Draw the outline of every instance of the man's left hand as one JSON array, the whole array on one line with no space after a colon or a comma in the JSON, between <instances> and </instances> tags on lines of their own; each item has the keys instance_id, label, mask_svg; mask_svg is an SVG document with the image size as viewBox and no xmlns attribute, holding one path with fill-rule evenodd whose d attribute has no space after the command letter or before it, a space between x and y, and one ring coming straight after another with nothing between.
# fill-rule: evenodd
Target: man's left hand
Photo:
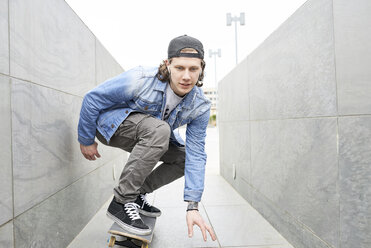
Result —
<instances>
[{"instance_id":1,"label":"man's left hand","mask_svg":"<svg viewBox=\"0 0 371 248\"><path fill-rule=\"evenodd\" d=\"M194 210L187 212L186 219L188 227L188 233L189 237L192 237L193 235L193 227L195 224L198 225L201 230L203 237L204 241L208 240L207 239L207 235L206 230L208 231L213 241L217 240L216 239L216 236L213 230L210 226L205 223L202 217L199 212L200 211Z\"/></svg>"}]
</instances>

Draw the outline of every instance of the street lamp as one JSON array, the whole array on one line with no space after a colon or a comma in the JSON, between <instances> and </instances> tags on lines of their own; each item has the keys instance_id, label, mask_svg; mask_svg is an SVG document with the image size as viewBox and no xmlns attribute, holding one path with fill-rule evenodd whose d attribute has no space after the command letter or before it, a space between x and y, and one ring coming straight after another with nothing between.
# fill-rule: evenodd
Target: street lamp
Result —
<instances>
[{"instance_id":1,"label":"street lamp","mask_svg":"<svg viewBox=\"0 0 371 248\"><path fill-rule=\"evenodd\" d=\"M217 84L216 69L216 57L218 54L218 57L221 57L221 49L216 50L218 51L214 51L210 49L209 50L209 57L210 59L213 55L214 57L215 73L215 87L217 90Z\"/></svg>"},{"instance_id":2,"label":"street lamp","mask_svg":"<svg viewBox=\"0 0 371 248\"><path fill-rule=\"evenodd\" d=\"M236 64L238 63L237 48L237 22L240 22L240 25L245 25L245 14L243 11L241 14L240 12L240 17L236 16L232 17L231 14L232 13L227 13L227 26L231 26L232 22L235 22L235 39L236 57Z\"/></svg>"}]
</instances>

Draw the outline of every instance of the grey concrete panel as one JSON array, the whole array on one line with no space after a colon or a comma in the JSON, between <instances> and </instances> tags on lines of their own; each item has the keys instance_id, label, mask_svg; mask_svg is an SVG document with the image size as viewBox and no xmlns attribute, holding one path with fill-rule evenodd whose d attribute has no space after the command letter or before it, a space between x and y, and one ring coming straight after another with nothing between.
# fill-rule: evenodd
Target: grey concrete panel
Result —
<instances>
[{"instance_id":1,"label":"grey concrete panel","mask_svg":"<svg viewBox=\"0 0 371 248\"><path fill-rule=\"evenodd\" d=\"M337 115L336 100L336 89L332 9L332 0L313 0L307 2L297 11L269 37L265 40L263 44L249 56L250 63L248 67L250 98L250 112L251 120L273 119L315 116L333 116Z\"/></svg>"},{"instance_id":2,"label":"grey concrete panel","mask_svg":"<svg viewBox=\"0 0 371 248\"><path fill-rule=\"evenodd\" d=\"M232 140L230 140L228 135L226 132L228 123L219 122L218 126L219 132L219 147L220 155L219 153L220 167L220 175L224 178L233 186L232 173L231 174L232 168L232 164L227 162L231 159L230 158L227 152L224 152L224 147Z\"/></svg>"},{"instance_id":3,"label":"grey concrete panel","mask_svg":"<svg viewBox=\"0 0 371 248\"><path fill-rule=\"evenodd\" d=\"M349 117L339 118L339 160L340 180L339 184L340 192L340 231L341 247L354 247L365 248L371 246L371 154L371 116L365 116L363 117Z\"/></svg>"},{"instance_id":4,"label":"grey concrete panel","mask_svg":"<svg viewBox=\"0 0 371 248\"><path fill-rule=\"evenodd\" d=\"M280 207L305 224L324 240L336 247L338 246L339 228L339 201L337 185L338 181L337 146L337 118L312 119L304 119L273 121L267 121L251 122L251 129L252 183L255 188L272 201L275 205Z\"/></svg>"},{"instance_id":5,"label":"grey concrete panel","mask_svg":"<svg viewBox=\"0 0 371 248\"><path fill-rule=\"evenodd\" d=\"M11 38L10 51L11 56L10 63L10 74L15 77L81 96L95 86L95 39L92 34L67 4L64 0L14 0L10 2L10 40Z\"/></svg>"},{"instance_id":6,"label":"grey concrete panel","mask_svg":"<svg viewBox=\"0 0 371 248\"><path fill-rule=\"evenodd\" d=\"M101 152L102 158L92 162L85 159L81 154L79 144L77 140L77 127L82 99L77 97L47 88L18 80L12 79L12 85L13 151L14 183L15 215L18 215L27 209L40 202L48 197L109 160L122 151L101 145L98 148Z\"/></svg>"},{"instance_id":7,"label":"grey concrete panel","mask_svg":"<svg viewBox=\"0 0 371 248\"><path fill-rule=\"evenodd\" d=\"M371 39L371 14L371 2L368 0L356 0L352 1L342 0L334 0L334 24L336 60L336 70L338 90L338 98L339 114L343 115L354 114L371 114L371 72L370 68L371 54L371 47L370 43Z\"/></svg>"},{"instance_id":8,"label":"grey concrete panel","mask_svg":"<svg viewBox=\"0 0 371 248\"><path fill-rule=\"evenodd\" d=\"M240 177L245 179L246 181L250 181L251 176L250 175L251 168L250 163L250 126L248 121L238 121L236 122L232 122L220 123L219 127L220 133L220 138L222 142L220 142L220 148L221 154L223 154L221 162L223 165L228 164L228 166L233 167L233 164L236 168L236 177ZM229 178L233 179L233 170L229 170L229 175L225 175L228 181Z\"/></svg>"},{"instance_id":9,"label":"grey concrete panel","mask_svg":"<svg viewBox=\"0 0 371 248\"><path fill-rule=\"evenodd\" d=\"M302 246L306 248L314 248L312 247L319 248L336 248L341 247L339 243L339 246L332 246L332 245L327 243L319 237L313 233L310 229L304 228L303 231L303 244Z\"/></svg>"},{"instance_id":10,"label":"grey concrete panel","mask_svg":"<svg viewBox=\"0 0 371 248\"><path fill-rule=\"evenodd\" d=\"M248 60L246 59L239 63L235 69L219 82L218 87L218 121L222 122L230 120L249 120L249 102L248 81L247 70L248 64Z\"/></svg>"},{"instance_id":11,"label":"grey concrete panel","mask_svg":"<svg viewBox=\"0 0 371 248\"><path fill-rule=\"evenodd\" d=\"M287 243L283 238L267 221L263 221L261 216L250 205L246 204L247 205L231 206L209 206L205 206L206 212L211 220L215 231L218 235L218 239L222 247L235 246L233 247L246 246L251 246L272 245L283 244Z\"/></svg>"},{"instance_id":12,"label":"grey concrete panel","mask_svg":"<svg viewBox=\"0 0 371 248\"><path fill-rule=\"evenodd\" d=\"M0 226L0 247L9 248L10 248L14 247L13 234L13 222L9 222L3 226Z\"/></svg>"},{"instance_id":13,"label":"grey concrete panel","mask_svg":"<svg viewBox=\"0 0 371 248\"><path fill-rule=\"evenodd\" d=\"M12 174L11 141L11 124L10 89L10 78L0 75L0 120L1 124L0 133L0 159L0 202L0 225L12 219L13 215L13 211Z\"/></svg>"},{"instance_id":14,"label":"grey concrete panel","mask_svg":"<svg viewBox=\"0 0 371 248\"><path fill-rule=\"evenodd\" d=\"M100 42L96 38L96 83L99 84L110 78L111 78L123 72L123 68L119 65L113 57Z\"/></svg>"},{"instance_id":15,"label":"grey concrete panel","mask_svg":"<svg viewBox=\"0 0 371 248\"><path fill-rule=\"evenodd\" d=\"M241 196L247 201L251 204L252 202L252 191L253 189L250 183L248 182L243 178L237 177L236 189Z\"/></svg>"},{"instance_id":16,"label":"grey concrete panel","mask_svg":"<svg viewBox=\"0 0 371 248\"><path fill-rule=\"evenodd\" d=\"M111 162L101 167L77 181L21 215L16 218L14 222L15 228L15 239L19 248L28 247L66 247L73 239L84 227L97 212L112 194L114 183L112 179L112 162L119 163L122 159L122 155Z\"/></svg>"},{"instance_id":17,"label":"grey concrete panel","mask_svg":"<svg viewBox=\"0 0 371 248\"><path fill-rule=\"evenodd\" d=\"M8 0L0 0L0 34L1 32L0 41L0 73L7 74L9 74L9 46L8 17Z\"/></svg>"},{"instance_id":18,"label":"grey concrete panel","mask_svg":"<svg viewBox=\"0 0 371 248\"><path fill-rule=\"evenodd\" d=\"M249 131L250 127L248 121L239 121L235 122L219 122L219 131L220 141L219 145L220 149L220 174L236 189L241 188L240 184L243 184L242 180L249 182L251 181L250 149L250 136ZM234 167L236 172L236 178L233 177L234 173Z\"/></svg>"},{"instance_id":19,"label":"grey concrete panel","mask_svg":"<svg viewBox=\"0 0 371 248\"><path fill-rule=\"evenodd\" d=\"M83 248L81 247L98 248L107 247L107 238L108 240L107 230L109 230L112 225L112 221L109 217L108 219L106 214L108 207L112 200L111 196L106 202L99 210L97 213L89 222L84 228L75 238L69 245L67 248Z\"/></svg>"},{"instance_id":20,"label":"grey concrete panel","mask_svg":"<svg viewBox=\"0 0 371 248\"><path fill-rule=\"evenodd\" d=\"M284 236L294 247L303 247L303 228L304 228L303 224L298 221L294 218L288 214L278 206L277 206L258 191L253 189L252 194L252 205L275 229L279 230L280 234Z\"/></svg>"}]
</instances>

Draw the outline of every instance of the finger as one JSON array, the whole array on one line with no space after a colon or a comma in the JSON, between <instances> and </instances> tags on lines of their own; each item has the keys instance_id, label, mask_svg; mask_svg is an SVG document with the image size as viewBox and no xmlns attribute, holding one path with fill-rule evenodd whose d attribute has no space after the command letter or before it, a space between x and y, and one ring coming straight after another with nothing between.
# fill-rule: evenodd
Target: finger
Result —
<instances>
[{"instance_id":1,"label":"finger","mask_svg":"<svg viewBox=\"0 0 371 248\"><path fill-rule=\"evenodd\" d=\"M90 161L91 160L97 160L95 158L95 154L90 152L88 155Z\"/></svg>"},{"instance_id":2,"label":"finger","mask_svg":"<svg viewBox=\"0 0 371 248\"><path fill-rule=\"evenodd\" d=\"M91 155L88 155L90 161L95 160L94 154L89 154Z\"/></svg>"},{"instance_id":3,"label":"finger","mask_svg":"<svg viewBox=\"0 0 371 248\"><path fill-rule=\"evenodd\" d=\"M188 225L188 235L190 239L193 235L193 224L191 223L187 223Z\"/></svg>"},{"instance_id":4,"label":"finger","mask_svg":"<svg viewBox=\"0 0 371 248\"><path fill-rule=\"evenodd\" d=\"M208 240L207 239L206 231L205 226L203 223L201 226L200 224L200 229L201 229L204 241Z\"/></svg>"},{"instance_id":5,"label":"finger","mask_svg":"<svg viewBox=\"0 0 371 248\"><path fill-rule=\"evenodd\" d=\"M95 154L97 158L100 158L101 156L98 151L97 146L98 148L98 144L99 143L95 142Z\"/></svg>"},{"instance_id":6,"label":"finger","mask_svg":"<svg viewBox=\"0 0 371 248\"><path fill-rule=\"evenodd\" d=\"M213 230L210 226L206 225L206 229L207 229L213 241L217 240L216 239L216 236Z\"/></svg>"}]
</instances>

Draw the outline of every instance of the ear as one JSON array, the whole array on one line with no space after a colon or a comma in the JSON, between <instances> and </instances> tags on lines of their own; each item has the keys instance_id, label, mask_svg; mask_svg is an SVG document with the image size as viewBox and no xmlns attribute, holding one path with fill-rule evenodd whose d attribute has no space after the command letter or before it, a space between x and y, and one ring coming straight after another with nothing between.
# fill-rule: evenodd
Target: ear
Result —
<instances>
[{"instance_id":1,"label":"ear","mask_svg":"<svg viewBox=\"0 0 371 248\"><path fill-rule=\"evenodd\" d=\"M169 60L167 58L165 61L166 66L168 67L170 64Z\"/></svg>"}]
</instances>

